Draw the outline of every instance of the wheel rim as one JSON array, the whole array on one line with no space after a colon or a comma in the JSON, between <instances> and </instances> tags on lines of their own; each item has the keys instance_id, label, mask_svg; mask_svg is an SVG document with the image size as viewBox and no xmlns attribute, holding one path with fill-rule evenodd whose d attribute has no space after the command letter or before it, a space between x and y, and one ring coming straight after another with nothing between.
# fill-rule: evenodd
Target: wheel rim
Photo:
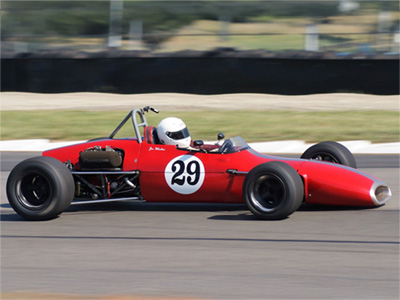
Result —
<instances>
[{"instance_id":1,"label":"wheel rim","mask_svg":"<svg viewBox=\"0 0 400 300\"><path fill-rule=\"evenodd\" d=\"M337 158L333 155L329 153L324 152L320 152L315 154L311 157L311 160L325 161L326 162L335 163L339 164L339 162Z\"/></svg>"},{"instance_id":2,"label":"wheel rim","mask_svg":"<svg viewBox=\"0 0 400 300\"><path fill-rule=\"evenodd\" d=\"M16 192L17 198L20 204L26 208L33 210L39 210L46 206L49 203L52 196L52 190L51 185L47 177L38 172L31 172L24 175L18 182L16 186Z\"/></svg>"},{"instance_id":3,"label":"wheel rim","mask_svg":"<svg viewBox=\"0 0 400 300\"><path fill-rule=\"evenodd\" d=\"M259 211L270 213L276 211L284 202L286 194L286 190L283 181L278 177L272 174L260 176L254 184L250 194L250 198L256 209L261 210Z\"/></svg>"}]
</instances>

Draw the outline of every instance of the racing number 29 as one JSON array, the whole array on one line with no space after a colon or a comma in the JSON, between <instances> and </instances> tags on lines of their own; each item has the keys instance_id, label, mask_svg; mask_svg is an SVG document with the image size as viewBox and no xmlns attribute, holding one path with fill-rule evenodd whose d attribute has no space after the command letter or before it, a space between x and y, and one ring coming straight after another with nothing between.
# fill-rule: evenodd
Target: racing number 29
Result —
<instances>
[{"instance_id":1,"label":"racing number 29","mask_svg":"<svg viewBox=\"0 0 400 300\"><path fill-rule=\"evenodd\" d=\"M185 167L185 163L181 160L176 160L178 161L174 162L171 169L174 174L171 180L171 185L177 184L178 185L184 185L186 180L189 185L196 185L198 182L200 178L200 165L197 161L193 160L188 163L186 167ZM185 168L188 176L183 175L185 172ZM194 180L193 178L194 175Z\"/></svg>"},{"instance_id":2,"label":"racing number 29","mask_svg":"<svg viewBox=\"0 0 400 300\"><path fill-rule=\"evenodd\" d=\"M193 194L200 189L204 181L205 177L205 171L203 163L198 157L189 154L185 154L174 158L168 163L165 169L164 174L166 182L168 185L174 192L185 195Z\"/></svg>"}]
</instances>

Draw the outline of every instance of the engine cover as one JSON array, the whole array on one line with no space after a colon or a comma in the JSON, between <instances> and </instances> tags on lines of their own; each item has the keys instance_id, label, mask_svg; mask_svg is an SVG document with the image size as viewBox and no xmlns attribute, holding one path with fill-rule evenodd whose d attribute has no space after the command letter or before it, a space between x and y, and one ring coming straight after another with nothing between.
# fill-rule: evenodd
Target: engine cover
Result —
<instances>
[{"instance_id":1,"label":"engine cover","mask_svg":"<svg viewBox=\"0 0 400 300\"><path fill-rule=\"evenodd\" d=\"M104 148L98 146L87 149L79 154L79 162L82 169L113 169L122 167L123 157L123 152L118 149L112 149L111 147L107 146Z\"/></svg>"}]
</instances>

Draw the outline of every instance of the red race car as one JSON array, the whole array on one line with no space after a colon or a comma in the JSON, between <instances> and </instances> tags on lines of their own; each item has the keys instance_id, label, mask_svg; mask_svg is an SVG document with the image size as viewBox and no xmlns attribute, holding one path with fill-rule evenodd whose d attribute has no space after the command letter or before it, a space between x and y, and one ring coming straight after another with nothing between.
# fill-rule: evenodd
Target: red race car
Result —
<instances>
[{"instance_id":1,"label":"red race car","mask_svg":"<svg viewBox=\"0 0 400 300\"><path fill-rule=\"evenodd\" d=\"M80 204L116 201L201 203L244 203L255 216L262 219L284 219L298 209L303 202L308 203L347 206L381 206L391 198L391 191L385 183L356 169L355 159L348 149L336 142L323 142L312 146L298 159L278 157L260 154L254 150L240 137L225 139L222 133L218 134L218 142L205 144L202 140L190 141L189 131L181 120L174 118L163 119L157 127L148 125L144 114L150 110L159 112L150 107L131 111L109 137L90 140L86 142L43 152L42 156L28 159L18 164L11 172L7 181L7 195L10 204L19 215L30 220L48 220L56 217L64 211L72 204ZM118 138L116 136L120 129L132 121L134 137Z\"/></svg>"}]
</instances>

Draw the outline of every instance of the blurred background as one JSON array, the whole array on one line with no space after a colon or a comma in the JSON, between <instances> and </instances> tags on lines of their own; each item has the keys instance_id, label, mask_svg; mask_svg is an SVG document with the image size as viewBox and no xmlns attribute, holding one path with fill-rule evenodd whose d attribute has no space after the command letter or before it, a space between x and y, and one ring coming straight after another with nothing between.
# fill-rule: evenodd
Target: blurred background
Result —
<instances>
[{"instance_id":1,"label":"blurred background","mask_svg":"<svg viewBox=\"0 0 400 300\"><path fill-rule=\"evenodd\" d=\"M138 50L156 52L173 52L187 50L198 50L205 51L223 47L233 48L237 50L264 50L276 52L291 51L312 51L333 52L339 55L354 53L377 54L399 54L399 3L395 1L355 1L351 0L333 1L143 1L122 0L90 1L6 1L2 2L1 50L4 56L43 50L73 50L96 52L114 48L124 50Z\"/></svg>"},{"instance_id":2,"label":"blurred background","mask_svg":"<svg viewBox=\"0 0 400 300\"><path fill-rule=\"evenodd\" d=\"M3 75L2 90L54 92L77 91L101 91L127 93L169 91L203 93L236 92L263 92L295 94L344 91L389 94L398 93L398 64L400 43L399 6L398 1L360 1L352 0L330 1L216 1L209 0L187 1L142 1L120 0L88 1L13 1L3 0L1 12L1 46ZM353 88L347 84L338 84L325 90L317 89L287 88L301 76L308 75L310 80L319 75L314 72L303 74L296 72L307 67L303 62L299 64L292 59L357 60L380 61L371 63L371 69L361 68L359 62L352 62L351 68L355 73L348 76L365 81L375 80L377 70L386 78L381 88L371 91L356 82ZM193 81L205 81L204 85L189 83L182 77L182 85L189 84L186 88L172 86L172 81L162 85L154 81L152 87L145 83L155 73L164 74L159 78L178 75L165 72L172 69L179 69L181 74L199 69L198 77L189 78ZM253 87L239 89L237 82L221 82L220 87L212 87L213 83L207 84L208 73L202 69L209 68L211 64L217 80L225 76L245 72L245 77L254 76ZM269 84L264 82L270 75L243 60L228 63L226 58L252 58L261 59L262 68L268 68L277 79L296 77L279 88L266 89ZM346 74L349 70L345 66L331 65L329 61L323 72L329 74ZM79 84L61 74L65 73L72 78L89 71L99 76L95 82L85 80L90 74L83 75ZM132 61L105 63L104 59L121 58L143 58L140 62ZM36 61L43 58L52 59L85 59L86 64L66 61ZM169 63L158 60L149 65L145 58L173 58ZM127 88L127 82L137 82L142 88ZM198 61L193 58L219 58L218 61ZM128 74L126 80L115 74L116 70ZM365 78L365 72L375 73L374 79ZM52 80L51 87L46 87L46 75ZM77 71L73 74L65 69L65 65ZM293 60L273 61L268 62L268 58ZM310 61L308 67L313 68L316 62ZM336 81L336 76L324 81ZM137 76L131 74L135 71L142 73ZM176 58L192 58L185 61ZM54 83L54 76L60 79ZM34 82L27 79L36 77ZM92 65L90 59L97 60Z\"/></svg>"}]
</instances>

